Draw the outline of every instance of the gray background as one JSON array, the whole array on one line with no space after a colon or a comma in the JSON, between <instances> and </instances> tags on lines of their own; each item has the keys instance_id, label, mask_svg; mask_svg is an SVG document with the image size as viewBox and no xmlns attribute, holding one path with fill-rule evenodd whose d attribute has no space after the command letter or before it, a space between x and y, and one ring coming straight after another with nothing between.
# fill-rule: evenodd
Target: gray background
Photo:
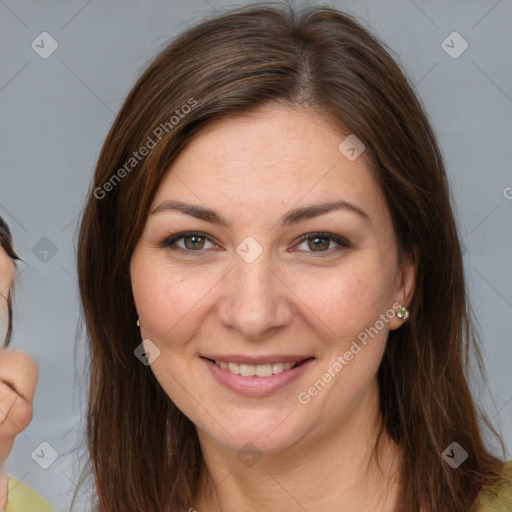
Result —
<instances>
[{"instance_id":1,"label":"gray background","mask_svg":"<svg viewBox=\"0 0 512 512\"><path fill-rule=\"evenodd\" d=\"M10 473L43 494L60 511L67 510L77 478L73 445L81 440L86 382L76 377L83 372L83 339L75 355L75 341L79 312L74 254L77 223L102 142L127 92L146 63L169 38L217 10L236 5L218 0L162 1L44 1L0 0L0 102L2 119L0 137L1 164L0 211L13 230L16 248L24 259L17 282L16 319L13 347L27 349L37 360L41 369L32 424L17 438L8 466ZM464 244L469 289L484 338L484 356L489 375L489 387L477 390L478 398L504 436L509 456L512 443L512 266L512 188L512 82L512 2L508 0L455 1L370 0L364 1L334 1L329 4L357 15L396 52L426 106L444 152ZM43 60L30 45L44 30L50 33L60 46L51 56ZM45 440L60 454L48 469L41 469L30 455ZM451 32L458 31L470 47L455 60L440 45ZM457 51L461 41L448 42Z\"/></svg>"}]
</instances>

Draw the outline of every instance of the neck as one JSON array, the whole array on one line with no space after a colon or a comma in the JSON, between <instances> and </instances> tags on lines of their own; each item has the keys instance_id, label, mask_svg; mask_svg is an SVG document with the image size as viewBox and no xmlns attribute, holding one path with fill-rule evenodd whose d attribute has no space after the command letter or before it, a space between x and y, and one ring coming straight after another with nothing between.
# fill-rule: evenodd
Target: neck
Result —
<instances>
[{"instance_id":1,"label":"neck","mask_svg":"<svg viewBox=\"0 0 512 512\"><path fill-rule=\"evenodd\" d=\"M217 444L203 432L198 432L204 461L204 469L200 484L196 509L202 512L233 512L243 510L249 512L274 509L294 511L319 510L329 512L378 510L384 512L393 510L398 492L399 449L384 430L378 445L377 438L382 424L379 409L377 384L376 379L360 404L341 425L336 425L316 436L312 433L282 452L275 454L265 454L253 467L246 467L233 452ZM207 485L208 477L213 484L213 489Z\"/></svg>"}]
</instances>

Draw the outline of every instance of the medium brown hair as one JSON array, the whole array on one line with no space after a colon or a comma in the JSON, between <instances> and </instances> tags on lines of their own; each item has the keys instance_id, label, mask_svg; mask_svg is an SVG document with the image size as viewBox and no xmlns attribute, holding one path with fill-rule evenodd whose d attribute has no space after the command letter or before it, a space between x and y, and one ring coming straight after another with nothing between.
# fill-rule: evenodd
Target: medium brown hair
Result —
<instances>
[{"instance_id":1,"label":"medium brown hair","mask_svg":"<svg viewBox=\"0 0 512 512\"><path fill-rule=\"evenodd\" d=\"M202 457L195 428L164 392L152 373L132 353L140 343L128 267L156 190L177 155L202 127L214 120L228 118L273 105L313 109L343 134L355 134L363 143L390 210L401 254L417 249L418 273L410 320L399 330L391 331L378 376L383 427L402 448L401 489L395 511L410 512L425 504L431 511L471 511L480 488L495 481L503 463L489 452L482 440L479 419L495 432L474 404L467 381L470 350L482 365L466 294L461 248L452 208L446 174L438 144L421 105L403 72L385 47L352 17L329 7L312 7L298 11L286 5L260 4L229 11L190 28L162 50L143 73L127 97L102 147L81 225L78 247L78 277L91 358L87 424L88 446L100 512L189 510L197 493ZM470 454L467 460L455 471L440 455L455 440ZM130 160L150 139L157 144L137 163ZM160 140L155 134L163 125L167 128ZM168 121L181 112L177 124Z\"/></svg>"},{"instance_id":2,"label":"medium brown hair","mask_svg":"<svg viewBox=\"0 0 512 512\"><path fill-rule=\"evenodd\" d=\"M13 248L11 232L6 222L0 216L0 247L15 263L19 258ZM14 294L14 287L10 286L6 299L7 301L8 323L6 335L2 343L4 348L8 346L11 340L13 325L13 308L12 306Z\"/></svg>"}]
</instances>

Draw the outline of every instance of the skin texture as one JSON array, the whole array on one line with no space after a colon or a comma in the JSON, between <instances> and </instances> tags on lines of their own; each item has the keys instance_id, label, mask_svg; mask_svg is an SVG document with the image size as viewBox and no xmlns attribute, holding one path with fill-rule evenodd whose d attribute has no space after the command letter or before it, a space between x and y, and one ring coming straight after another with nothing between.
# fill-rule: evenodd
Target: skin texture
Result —
<instances>
[{"instance_id":1,"label":"skin texture","mask_svg":"<svg viewBox=\"0 0 512 512\"><path fill-rule=\"evenodd\" d=\"M150 339L162 352L150 366L164 390L185 415L196 425L205 464L217 487L212 495L202 486L195 508L202 511L266 510L391 510L396 496L395 474L398 449L386 435L381 446L382 465L378 468L370 459L380 421L376 373L384 350L389 329L398 329L404 321L395 315L345 367L306 405L299 403L298 394L308 390L349 348L353 340L396 303L408 305L412 298L417 267L409 257L400 266L390 214L364 154L351 162L337 149L344 136L311 110L275 108L210 124L178 156L157 191L150 212L165 200L173 199L209 207L227 219L228 228L173 211L151 213L131 259L132 286L143 340ZM309 356L316 358L299 379L267 397L246 397L224 387L213 376L200 356L208 354L264 356L279 354ZM342 199L366 211L369 221L351 211L338 210L282 227L278 219L293 208ZM162 240L185 231L200 231L212 237L191 254L161 244ZM301 235L324 231L350 240L351 248L340 247L333 240L321 253ZM263 252L249 264L235 250L248 235L257 241ZM253 466L247 467L236 454L247 443L253 443L261 457ZM176 245L193 247L189 239L180 239Z\"/></svg>"},{"instance_id":2,"label":"skin texture","mask_svg":"<svg viewBox=\"0 0 512 512\"><path fill-rule=\"evenodd\" d=\"M0 247L0 345L3 341L7 330L7 300L9 292L15 277L15 266L12 260L4 250Z\"/></svg>"},{"instance_id":3,"label":"skin texture","mask_svg":"<svg viewBox=\"0 0 512 512\"><path fill-rule=\"evenodd\" d=\"M7 476L4 465L12 449L16 436L28 427L32 419L33 413L33 402L38 376L37 364L30 355L21 350L3 349L0 353L0 485L0 509L5 508L5 501L7 497Z\"/></svg>"},{"instance_id":4,"label":"skin texture","mask_svg":"<svg viewBox=\"0 0 512 512\"><path fill-rule=\"evenodd\" d=\"M3 348L0 351L0 511L6 507L7 495L7 474L5 470L5 463L12 449L16 436L26 428L31 423L33 412L33 402L38 376L37 364L30 355L23 351ZM6 298L15 276L15 268L13 262L4 251L0 249L0 288L2 296L0 300L0 313L3 324L6 320ZM2 333L6 330L2 324Z\"/></svg>"}]
</instances>

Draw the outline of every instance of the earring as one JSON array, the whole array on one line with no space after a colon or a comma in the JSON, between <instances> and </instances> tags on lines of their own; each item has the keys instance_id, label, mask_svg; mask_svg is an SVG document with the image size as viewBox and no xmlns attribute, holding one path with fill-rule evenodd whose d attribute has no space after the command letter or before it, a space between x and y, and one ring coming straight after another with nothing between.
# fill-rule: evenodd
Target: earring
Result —
<instances>
[{"instance_id":1,"label":"earring","mask_svg":"<svg viewBox=\"0 0 512 512\"><path fill-rule=\"evenodd\" d=\"M400 318L404 318L402 319L407 320L409 317L409 312L406 306L402 306L397 312L396 315Z\"/></svg>"},{"instance_id":2,"label":"earring","mask_svg":"<svg viewBox=\"0 0 512 512\"><path fill-rule=\"evenodd\" d=\"M137 327L140 327L140 321L138 318L136 322Z\"/></svg>"}]
</instances>

